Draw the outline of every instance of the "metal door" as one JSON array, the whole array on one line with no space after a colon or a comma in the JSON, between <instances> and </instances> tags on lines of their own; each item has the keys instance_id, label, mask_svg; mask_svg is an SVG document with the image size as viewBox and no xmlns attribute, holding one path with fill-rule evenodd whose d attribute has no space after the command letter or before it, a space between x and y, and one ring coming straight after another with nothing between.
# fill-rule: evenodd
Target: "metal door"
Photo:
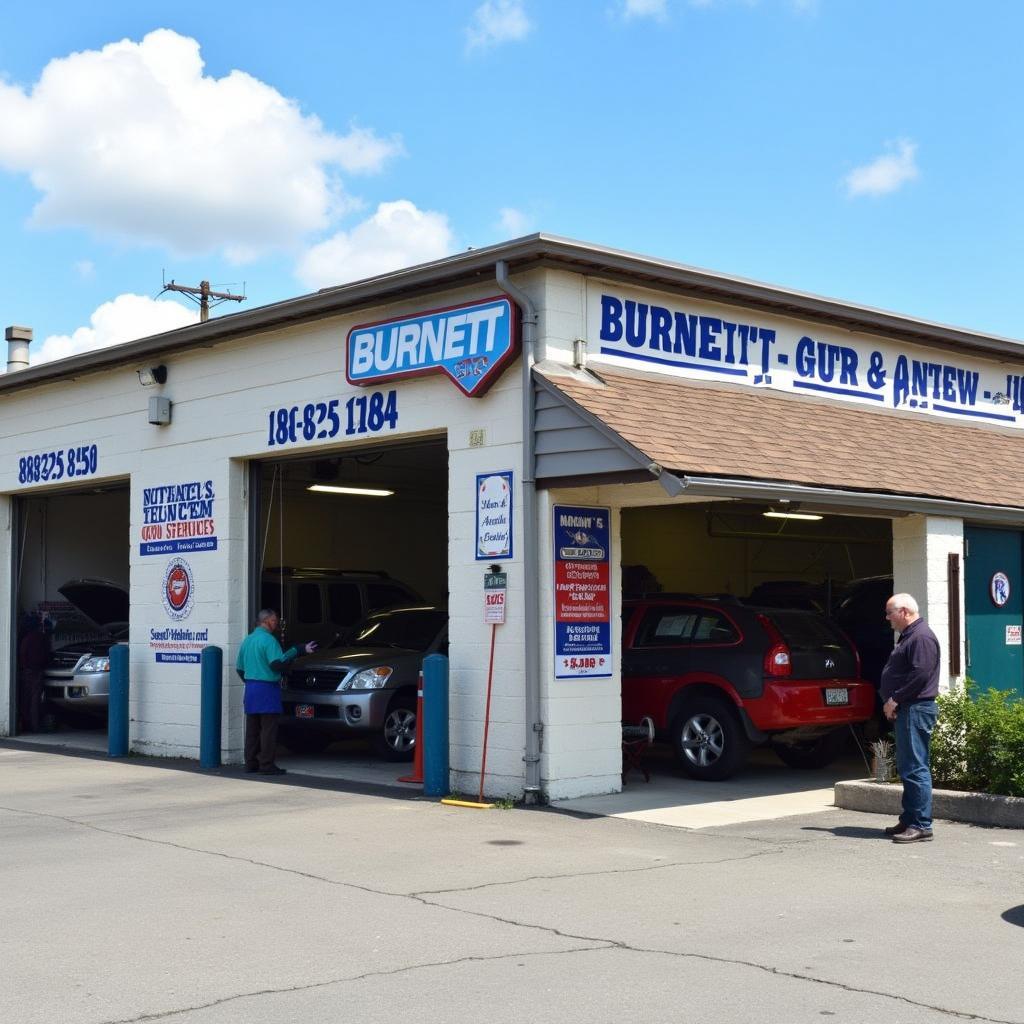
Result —
<instances>
[{"instance_id":1,"label":"metal door","mask_svg":"<svg viewBox=\"0 0 1024 1024\"><path fill-rule=\"evenodd\" d=\"M966 527L965 532L966 549L965 568L965 593L967 652L967 675L985 689L992 687L1024 694L1024 649L1022 645L1022 626L1024 622L1024 581L1022 577L1022 537L1018 531Z\"/></svg>"}]
</instances>

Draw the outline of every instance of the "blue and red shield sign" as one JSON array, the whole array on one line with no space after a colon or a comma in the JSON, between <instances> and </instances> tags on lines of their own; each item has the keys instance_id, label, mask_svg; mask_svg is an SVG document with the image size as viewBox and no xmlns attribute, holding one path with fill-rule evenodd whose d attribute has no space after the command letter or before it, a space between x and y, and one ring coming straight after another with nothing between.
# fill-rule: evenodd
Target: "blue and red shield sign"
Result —
<instances>
[{"instance_id":1,"label":"blue and red shield sign","mask_svg":"<svg viewBox=\"0 0 1024 1024\"><path fill-rule=\"evenodd\" d=\"M519 308L504 295L405 317L357 326L349 331L346 344L346 376L349 383L361 386L374 386L385 381L431 374L445 374L467 396L476 397L482 395L516 356L520 346Z\"/></svg>"}]
</instances>

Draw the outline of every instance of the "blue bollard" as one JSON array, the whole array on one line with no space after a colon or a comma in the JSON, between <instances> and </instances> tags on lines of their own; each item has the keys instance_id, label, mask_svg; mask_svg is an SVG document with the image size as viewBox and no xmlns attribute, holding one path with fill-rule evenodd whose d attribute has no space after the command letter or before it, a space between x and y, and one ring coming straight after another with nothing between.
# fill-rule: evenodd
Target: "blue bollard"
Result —
<instances>
[{"instance_id":1,"label":"blue bollard","mask_svg":"<svg viewBox=\"0 0 1024 1024\"><path fill-rule=\"evenodd\" d=\"M222 650L215 646L206 646L201 653L200 762L200 767L206 769L219 768L221 763L222 709Z\"/></svg>"},{"instance_id":2,"label":"blue bollard","mask_svg":"<svg viewBox=\"0 0 1024 1024\"><path fill-rule=\"evenodd\" d=\"M423 660L423 759L424 795L442 797L449 793L449 664L447 656L432 653Z\"/></svg>"},{"instance_id":3,"label":"blue bollard","mask_svg":"<svg viewBox=\"0 0 1024 1024\"><path fill-rule=\"evenodd\" d=\"M110 669L110 676L108 706L108 756L113 757L123 757L129 754L129 648L127 644L116 644L109 649Z\"/></svg>"}]
</instances>

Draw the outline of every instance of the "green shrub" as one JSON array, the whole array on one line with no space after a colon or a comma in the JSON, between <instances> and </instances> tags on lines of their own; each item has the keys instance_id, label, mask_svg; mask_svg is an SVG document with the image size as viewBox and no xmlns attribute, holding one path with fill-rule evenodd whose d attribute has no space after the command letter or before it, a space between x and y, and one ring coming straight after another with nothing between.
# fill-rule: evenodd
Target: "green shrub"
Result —
<instances>
[{"instance_id":1,"label":"green shrub","mask_svg":"<svg viewBox=\"0 0 1024 1024\"><path fill-rule=\"evenodd\" d=\"M1016 700L1013 692L991 689L982 693L970 679L965 686L938 697L939 717L932 739L931 762L935 783L938 787L1024 797L1024 701Z\"/></svg>"}]
</instances>

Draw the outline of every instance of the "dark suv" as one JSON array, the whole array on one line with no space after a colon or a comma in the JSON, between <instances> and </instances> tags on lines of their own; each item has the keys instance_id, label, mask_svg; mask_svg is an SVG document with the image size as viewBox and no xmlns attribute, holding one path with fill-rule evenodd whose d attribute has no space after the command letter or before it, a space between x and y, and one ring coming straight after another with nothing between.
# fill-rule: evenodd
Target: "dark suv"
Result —
<instances>
[{"instance_id":1,"label":"dark suv","mask_svg":"<svg viewBox=\"0 0 1024 1024\"><path fill-rule=\"evenodd\" d=\"M874 707L874 688L861 679L858 651L837 625L816 612L751 607L730 599L662 594L623 602L622 721L638 722L645 716L652 718L660 736L670 742L685 772L698 779L722 780L741 770L753 744L770 742L784 763L797 767L822 767L837 756L844 736L839 727L868 720Z\"/></svg>"}]
</instances>

